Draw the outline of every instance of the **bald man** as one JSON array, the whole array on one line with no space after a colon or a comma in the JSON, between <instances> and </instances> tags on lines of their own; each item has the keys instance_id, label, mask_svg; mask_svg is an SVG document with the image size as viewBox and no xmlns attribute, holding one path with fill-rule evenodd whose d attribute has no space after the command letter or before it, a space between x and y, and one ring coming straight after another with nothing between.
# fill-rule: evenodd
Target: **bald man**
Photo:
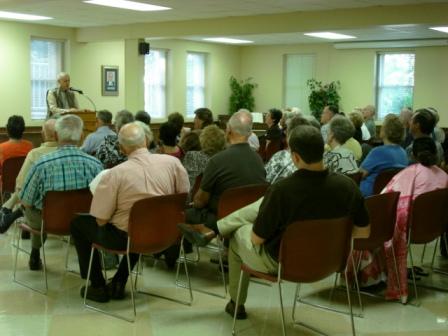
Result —
<instances>
[{"instance_id":1,"label":"bald man","mask_svg":"<svg viewBox=\"0 0 448 336\"><path fill-rule=\"evenodd\" d=\"M14 211L11 210L19 203L18 193L22 188L26 176L31 168L38 159L44 155L52 152L56 150L58 146L55 135L55 119L49 119L42 125L42 134L43 142L40 147L33 149L28 153L19 173L16 180L16 191L11 196L8 201L3 204L0 213L0 233L6 232L10 226L15 220L23 215L21 208L19 207Z\"/></svg>"},{"instance_id":2,"label":"bald man","mask_svg":"<svg viewBox=\"0 0 448 336\"><path fill-rule=\"evenodd\" d=\"M70 75L64 72L58 73L57 79L58 87L48 91L47 94L47 118L63 115L71 112L75 112L79 111L79 105L76 96L74 92L70 91Z\"/></svg>"},{"instance_id":3,"label":"bald man","mask_svg":"<svg viewBox=\"0 0 448 336\"><path fill-rule=\"evenodd\" d=\"M118 137L120 149L127 156L128 160L114 167L104 174L94 192L90 211L90 215L75 218L71 226L71 231L78 255L81 277L85 279L87 274L91 248L91 243L98 243L108 248L119 250L124 250L127 246L127 235L130 210L135 202L148 197L182 193L188 193L190 187L187 172L178 159L168 155L150 154L147 148L146 137L143 129L136 121L123 126L120 130ZM110 298L118 300L124 298L124 291L128 276L127 258L123 258L114 277L107 285L101 271L101 267L97 250L94 253L90 278L91 284L87 290L87 299L99 302L107 302ZM131 253L130 258L131 270L135 265L139 256ZM81 297L84 297L86 287L81 287Z\"/></svg>"}]
</instances>

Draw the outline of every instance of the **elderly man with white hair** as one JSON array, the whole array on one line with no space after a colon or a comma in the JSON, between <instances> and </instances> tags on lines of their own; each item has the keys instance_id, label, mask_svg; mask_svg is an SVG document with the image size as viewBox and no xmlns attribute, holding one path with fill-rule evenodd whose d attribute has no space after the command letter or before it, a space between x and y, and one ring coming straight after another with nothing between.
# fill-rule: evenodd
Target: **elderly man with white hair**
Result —
<instances>
[{"instance_id":1,"label":"elderly man with white hair","mask_svg":"<svg viewBox=\"0 0 448 336\"><path fill-rule=\"evenodd\" d=\"M194 196L193 207L186 211L186 222L189 224L182 224L178 227L186 234L186 238L193 243L199 243L189 239L191 230L195 230L207 234L212 231L217 233L216 215L219 200L222 193L228 189L253 184L259 184L266 183L266 173L261 159L259 155L251 149L248 143L248 139L252 132L252 115L246 111L240 111L232 115L227 125L226 133L227 141L230 146L226 149L214 155L209 161L205 169L199 190Z\"/></svg>"},{"instance_id":2,"label":"elderly man with white hair","mask_svg":"<svg viewBox=\"0 0 448 336\"><path fill-rule=\"evenodd\" d=\"M70 75L64 72L58 73L57 79L58 87L47 91L47 119L53 116L63 115L67 113L79 111L79 105L76 96L73 91L70 90Z\"/></svg>"},{"instance_id":3,"label":"elderly man with white hair","mask_svg":"<svg viewBox=\"0 0 448 336\"><path fill-rule=\"evenodd\" d=\"M40 231L42 218L41 215L45 194L49 191L56 191L75 190L88 188L89 184L93 179L102 169L102 165L100 161L93 157L85 153L78 148L81 138L83 130L83 122L78 116L72 115L68 115L62 117L57 120L55 126L58 149L49 154L43 156L37 160L29 172L24 183L19 196L21 202L25 209L24 214L29 226ZM39 235L32 235L32 249L29 262L29 266L31 270L39 270L41 267L40 255L39 251L42 243Z\"/></svg>"},{"instance_id":4,"label":"elderly man with white hair","mask_svg":"<svg viewBox=\"0 0 448 336\"><path fill-rule=\"evenodd\" d=\"M187 172L178 159L173 156L149 153L147 149L147 140L152 138L152 134L146 135L144 129L136 122L125 124L120 130L118 138L121 151L127 156L128 160L112 168L103 175L94 192L90 211L90 215L80 216L74 219L71 226L71 230L78 256L81 276L84 280L87 275L91 247L91 243L98 243L108 248L119 250L126 249L129 215L134 202L145 198L180 193L188 193L190 187ZM97 250L93 257L90 279L91 283L87 290L87 298L99 302L106 302L110 299L121 300L125 295L125 287L128 277L127 258L123 258L116 273L111 281L107 285L102 273ZM135 265L139 256L131 253L130 258L131 270ZM81 295L83 298L86 288L81 287Z\"/></svg>"}]
</instances>

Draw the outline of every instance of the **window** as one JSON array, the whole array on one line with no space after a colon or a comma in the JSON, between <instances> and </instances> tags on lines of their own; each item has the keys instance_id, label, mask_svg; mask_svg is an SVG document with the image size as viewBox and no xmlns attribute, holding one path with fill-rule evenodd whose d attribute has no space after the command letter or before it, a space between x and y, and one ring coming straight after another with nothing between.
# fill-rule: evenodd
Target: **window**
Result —
<instances>
[{"instance_id":1,"label":"window","mask_svg":"<svg viewBox=\"0 0 448 336\"><path fill-rule=\"evenodd\" d=\"M283 91L284 95L284 107L299 107L304 113L310 113L308 99L310 91L307 85L307 80L314 78L314 73L315 55L297 54L290 54L284 56L284 87Z\"/></svg>"},{"instance_id":2,"label":"window","mask_svg":"<svg viewBox=\"0 0 448 336\"><path fill-rule=\"evenodd\" d=\"M382 53L377 55L377 89L376 96L377 114L379 119L383 119L387 114L392 113L399 114L402 108L408 106L412 106L413 102L414 77L415 61L415 54L411 53Z\"/></svg>"},{"instance_id":3,"label":"window","mask_svg":"<svg viewBox=\"0 0 448 336\"><path fill-rule=\"evenodd\" d=\"M187 57L186 76L187 82L186 105L186 113L187 117L193 117L195 109L206 106L205 98L205 90L206 54L202 53L198 53L188 52Z\"/></svg>"},{"instance_id":4,"label":"window","mask_svg":"<svg viewBox=\"0 0 448 336\"><path fill-rule=\"evenodd\" d=\"M167 70L167 60L168 50L162 50L152 49L149 55L145 55L145 73L144 77L145 103L145 109L152 117L159 118L165 117L167 113L167 90L166 86Z\"/></svg>"},{"instance_id":5,"label":"window","mask_svg":"<svg viewBox=\"0 0 448 336\"><path fill-rule=\"evenodd\" d=\"M57 83L57 74L61 72L63 67L63 56L64 42L62 41L37 39L32 39L31 42L31 120L41 120L46 118L47 112L46 94L49 89L56 87Z\"/></svg>"}]
</instances>

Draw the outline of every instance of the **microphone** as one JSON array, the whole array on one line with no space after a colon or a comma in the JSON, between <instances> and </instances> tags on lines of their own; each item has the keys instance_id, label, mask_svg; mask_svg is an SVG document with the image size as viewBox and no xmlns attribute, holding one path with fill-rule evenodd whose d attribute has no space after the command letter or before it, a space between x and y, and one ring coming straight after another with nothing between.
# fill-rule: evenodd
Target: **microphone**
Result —
<instances>
[{"instance_id":1,"label":"microphone","mask_svg":"<svg viewBox=\"0 0 448 336\"><path fill-rule=\"evenodd\" d=\"M80 94L83 94L83 91L79 89L73 88L75 87L70 87L69 90L72 91L76 92Z\"/></svg>"}]
</instances>

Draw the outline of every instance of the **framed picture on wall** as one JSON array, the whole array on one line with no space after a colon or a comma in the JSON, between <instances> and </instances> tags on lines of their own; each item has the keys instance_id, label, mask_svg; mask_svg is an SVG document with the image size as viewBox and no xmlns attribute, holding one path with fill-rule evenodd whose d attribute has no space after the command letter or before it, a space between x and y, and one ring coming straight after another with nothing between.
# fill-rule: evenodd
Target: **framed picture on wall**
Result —
<instances>
[{"instance_id":1,"label":"framed picture on wall","mask_svg":"<svg viewBox=\"0 0 448 336\"><path fill-rule=\"evenodd\" d=\"M119 94L118 77L119 75L118 66L103 66L101 67L102 71L102 96L118 96Z\"/></svg>"}]
</instances>

